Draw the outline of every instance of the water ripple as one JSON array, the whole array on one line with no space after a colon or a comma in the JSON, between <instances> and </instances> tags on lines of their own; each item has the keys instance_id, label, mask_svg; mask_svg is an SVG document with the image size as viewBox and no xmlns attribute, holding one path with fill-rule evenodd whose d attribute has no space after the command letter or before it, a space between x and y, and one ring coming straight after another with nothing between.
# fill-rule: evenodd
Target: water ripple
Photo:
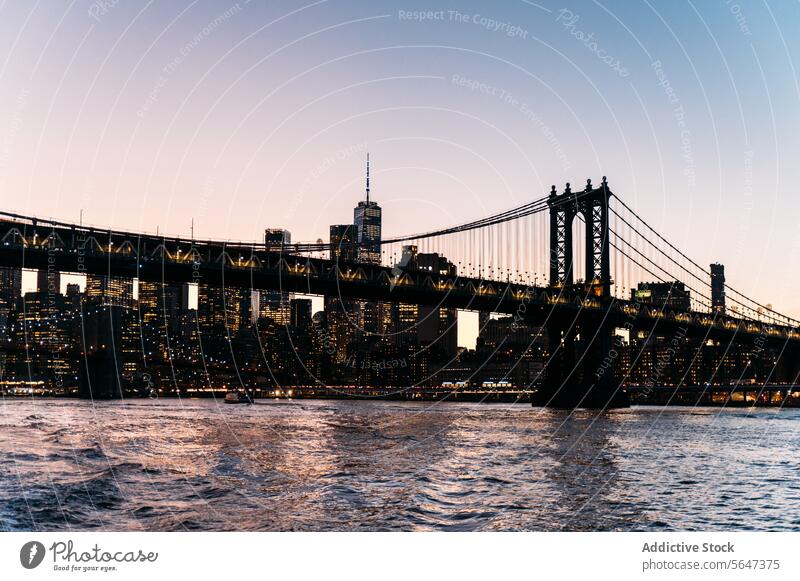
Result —
<instances>
[{"instance_id":1,"label":"water ripple","mask_svg":"<svg viewBox=\"0 0 800 581\"><path fill-rule=\"evenodd\" d=\"M800 464L794 453L800 443L800 411L638 408L605 414L548 412L523 405L430 404L344 401L262 402L245 409L208 400L105 402L96 406L84 401L5 399L0 420L0 530L427 530L800 530Z\"/></svg>"}]
</instances>

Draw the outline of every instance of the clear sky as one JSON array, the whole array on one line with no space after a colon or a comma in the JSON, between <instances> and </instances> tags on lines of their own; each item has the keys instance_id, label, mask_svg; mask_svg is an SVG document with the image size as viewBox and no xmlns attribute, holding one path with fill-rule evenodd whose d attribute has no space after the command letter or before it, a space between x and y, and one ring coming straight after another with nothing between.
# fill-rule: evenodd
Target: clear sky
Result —
<instances>
[{"instance_id":1,"label":"clear sky","mask_svg":"<svg viewBox=\"0 0 800 581\"><path fill-rule=\"evenodd\" d=\"M362 197L363 159L368 148L373 160L373 196L384 208L384 235L406 233L468 220L542 196L551 185L607 175L613 190L701 263L724 262L729 283L789 314L800 315L797 271L800 163L799 3L730 1L490 2L321 0L316 2L100 1L45 2L10 0L0 3L0 209L77 221L82 208L85 223L186 235L193 218L196 236L259 240L264 227L286 227L297 241L327 238L327 225L352 220L352 206Z\"/></svg>"}]
</instances>

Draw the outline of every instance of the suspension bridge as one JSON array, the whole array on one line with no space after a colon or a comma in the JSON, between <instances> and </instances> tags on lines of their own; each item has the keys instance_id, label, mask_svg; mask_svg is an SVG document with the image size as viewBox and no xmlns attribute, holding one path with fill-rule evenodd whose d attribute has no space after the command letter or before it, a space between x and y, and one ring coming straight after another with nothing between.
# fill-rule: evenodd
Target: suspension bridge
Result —
<instances>
[{"instance_id":1,"label":"suspension bridge","mask_svg":"<svg viewBox=\"0 0 800 581\"><path fill-rule=\"evenodd\" d=\"M522 206L466 223L435 230L383 239L378 242L380 260L360 261L357 243L350 241L280 244L198 239L114 230L10 213L0 213L0 267L40 269L168 283L191 283L432 306L505 314L546 329L549 345L545 377L534 403L560 408L626 406L625 379L614 372L615 342L623 333L685 337L762 349L770 347L776 354L769 381L796 385L800 371L800 327L797 320L780 313L732 287L724 285L725 307L715 300L711 272L662 235L611 190L605 176L597 188L588 179L584 189L573 190L569 184ZM411 246L446 258L456 267L455 275L402 264L403 249ZM642 282L666 285L671 291L657 300L636 300Z\"/></svg>"}]
</instances>

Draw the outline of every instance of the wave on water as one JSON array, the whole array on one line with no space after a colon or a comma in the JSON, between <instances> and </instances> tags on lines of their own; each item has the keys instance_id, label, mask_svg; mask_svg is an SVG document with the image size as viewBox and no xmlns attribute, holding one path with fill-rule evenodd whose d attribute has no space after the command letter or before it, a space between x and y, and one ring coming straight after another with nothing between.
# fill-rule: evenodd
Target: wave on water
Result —
<instances>
[{"instance_id":1,"label":"wave on water","mask_svg":"<svg viewBox=\"0 0 800 581\"><path fill-rule=\"evenodd\" d=\"M32 411L29 403L6 406L0 435L0 530L308 530L800 530L800 479L795 451L800 445L800 409L758 414L739 412L698 416L697 410L673 408L662 415L639 409L597 417L529 413L528 408L504 414L443 402L430 411L418 404L337 401L248 405L245 414L213 401L193 401L189 406L169 400L92 406L80 401L50 401Z\"/></svg>"}]
</instances>

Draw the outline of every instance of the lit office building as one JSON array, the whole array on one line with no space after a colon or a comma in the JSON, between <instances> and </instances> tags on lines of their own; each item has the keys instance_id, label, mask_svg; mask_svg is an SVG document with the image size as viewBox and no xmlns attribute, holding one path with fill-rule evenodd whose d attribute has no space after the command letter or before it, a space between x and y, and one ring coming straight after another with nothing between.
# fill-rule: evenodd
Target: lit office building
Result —
<instances>
[{"instance_id":1,"label":"lit office building","mask_svg":"<svg viewBox=\"0 0 800 581\"><path fill-rule=\"evenodd\" d=\"M503 316L496 318L490 318L480 330L479 337L479 343L484 347L492 350L500 348L523 350L527 349L533 344L544 347L545 343L546 331L542 328L520 320L512 316Z\"/></svg>"},{"instance_id":2,"label":"lit office building","mask_svg":"<svg viewBox=\"0 0 800 581\"><path fill-rule=\"evenodd\" d=\"M112 306L131 307L133 304L133 279L128 278L100 275L95 275L89 274L86 278L86 282L85 293L88 300L104 306Z\"/></svg>"},{"instance_id":3,"label":"lit office building","mask_svg":"<svg viewBox=\"0 0 800 581\"><path fill-rule=\"evenodd\" d=\"M289 293L278 291L267 291L263 290L258 292L258 316L271 319L276 323L280 325L285 325L289 324L290 315L289 308L290 297ZM283 246L291 243L291 233L283 229L265 229L265 244L272 249L283 252Z\"/></svg>"},{"instance_id":4,"label":"lit office building","mask_svg":"<svg viewBox=\"0 0 800 581\"><path fill-rule=\"evenodd\" d=\"M406 343L432 345L451 355L457 353L457 310L440 307L399 303L392 306L393 343L398 344ZM445 277L457 275L457 267L444 257L436 253L419 253L416 245L408 245L403 247L402 257L398 267L407 270L423 270Z\"/></svg>"},{"instance_id":5,"label":"lit office building","mask_svg":"<svg viewBox=\"0 0 800 581\"><path fill-rule=\"evenodd\" d=\"M355 262L357 257L356 240L356 227L352 224L346 224L344 225L331 225L329 230L330 234L329 249L330 255L330 259L334 261Z\"/></svg>"},{"instance_id":6,"label":"lit office building","mask_svg":"<svg viewBox=\"0 0 800 581\"><path fill-rule=\"evenodd\" d=\"M390 342L395 345L408 344L416 344L416 326L419 316L420 308L417 304L396 303L391 304L391 325ZM418 253L418 249L416 245L404 245L402 249L401 259L397 267L403 270L411 270L416 269L416 261Z\"/></svg>"},{"instance_id":7,"label":"lit office building","mask_svg":"<svg viewBox=\"0 0 800 581\"><path fill-rule=\"evenodd\" d=\"M68 337L63 297L46 292L27 292L23 298L23 309L17 313L17 320L24 325L24 332L23 336L31 362L37 362L31 367L39 367L38 372L49 378L69 375L73 369L72 362L62 354L68 346Z\"/></svg>"},{"instance_id":8,"label":"lit office building","mask_svg":"<svg viewBox=\"0 0 800 581\"><path fill-rule=\"evenodd\" d=\"M251 324L251 313L252 299L250 290L231 287L222 288L201 283L198 287L198 324L201 332L205 334L217 334L221 332L226 332L232 335Z\"/></svg>"},{"instance_id":9,"label":"lit office building","mask_svg":"<svg viewBox=\"0 0 800 581\"><path fill-rule=\"evenodd\" d=\"M290 322L293 327L306 330L310 329L312 324L312 303L311 299L301 299L297 298L290 301Z\"/></svg>"},{"instance_id":10,"label":"lit office building","mask_svg":"<svg viewBox=\"0 0 800 581\"><path fill-rule=\"evenodd\" d=\"M331 353L333 361L337 363L342 363L347 359L349 346L353 342L358 324L358 318L359 306L357 301L327 295L324 300L324 310L327 334L328 349ZM331 261L353 262L357 259L356 244L356 227L352 224L344 225L331 225L329 245Z\"/></svg>"},{"instance_id":11,"label":"lit office building","mask_svg":"<svg viewBox=\"0 0 800 581\"><path fill-rule=\"evenodd\" d=\"M182 311L188 309L188 284L168 284L157 282L140 281L138 288L138 299L142 322L148 324L154 322L164 325L165 320L169 321Z\"/></svg>"},{"instance_id":12,"label":"lit office building","mask_svg":"<svg viewBox=\"0 0 800 581\"><path fill-rule=\"evenodd\" d=\"M6 314L15 309L18 300L21 294L22 282L22 273L21 269L0 267L0 313Z\"/></svg>"},{"instance_id":13,"label":"lit office building","mask_svg":"<svg viewBox=\"0 0 800 581\"><path fill-rule=\"evenodd\" d=\"M22 282L22 273L21 269L11 268L0 268L0 337L8 338L11 332L11 325L10 316L16 309L17 303L21 294Z\"/></svg>"},{"instance_id":14,"label":"lit office building","mask_svg":"<svg viewBox=\"0 0 800 581\"><path fill-rule=\"evenodd\" d=\"M325 318L328 336L328 350L333 356L333 360L337 363L343 363L348 357L348 350L356 335L357 323L357 315L354 302L333 297L326 297L324 305Z\"/></svg>"}]
</instances>

